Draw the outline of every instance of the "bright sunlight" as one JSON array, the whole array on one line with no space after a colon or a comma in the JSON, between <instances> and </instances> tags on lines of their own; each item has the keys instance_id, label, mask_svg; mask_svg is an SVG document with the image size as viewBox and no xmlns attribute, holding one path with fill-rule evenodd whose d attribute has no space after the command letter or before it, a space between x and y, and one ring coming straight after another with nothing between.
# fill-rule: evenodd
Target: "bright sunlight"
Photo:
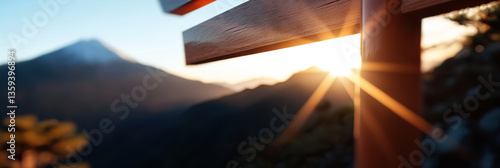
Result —
<instances>
[{"instance_id":1,"label":"bright sunlight","mask_svg":"<svg viewBox=\"0 0 500 168\"><path fill-rule=\"evenodd\" d=\"M352 69L361 69L361 60L359 43L359 35L353 35L356 36L352 42L350 41L336 39L332 40L328 40L304 45L291 48L293 50L288 53L294 55L301 54L304 59L295 60L297 65L302 64L307 64L311 66L315 66L323 70L327 71L331 74L335 76L344 76L349 74Z\"/></svg>"}]
</instances>

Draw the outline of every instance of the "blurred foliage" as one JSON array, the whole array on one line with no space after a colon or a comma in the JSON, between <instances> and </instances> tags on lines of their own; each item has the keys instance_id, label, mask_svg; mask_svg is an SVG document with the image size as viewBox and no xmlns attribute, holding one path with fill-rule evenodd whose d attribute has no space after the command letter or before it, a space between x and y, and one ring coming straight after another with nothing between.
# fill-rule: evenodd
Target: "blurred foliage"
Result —
<instances>
[{"instance_id":1,"label":"blurred foliage","mask_svg":"<svg viewBox=\"0 0 500 168\"><path fill-rule=\"evenodd\" d=\"M465 43L465 47L474 47L474 48L478 45L487 45L491 43L500 41L500 21L499 23L500 15L500 5L496 2L494 3L486 4L479 7L471 8L458 11L450 13L446 17L451 20L461 25L467 26L471 26L475 27L478 31L476 34L469 38L471 40Z\"/></svg>"},{"instance_id":2,"label":"blurred foliage","mask_svg":"<svg viewBox=\"0 0 500 168\"><path fill-rule=\"evenodd\" d=\"M8 152L6 150L10 147L3 143L10 140L11 133L7 132L7 127L10 123L9 118L5 118L0 132L1 151L0 152L0 168L38 168L51 167L53 162L62 162L67 157L76 154L74 153L89 144L86 135L76 133L76 125L71 122L60 122L56 120L52 120L38 121L36 116L30 115L24 115L15 118L15 140L16 160L14 161L7 159ZM60 167L75 168L90 168L89 164L85 163L74 165L63 165Z\"/></svg>"},{"instance_id":3,"label":"blurred foliage","mask_svg":"<svg viewBox=\"0 0 500 168\"><path fill-rule=\"evenodd\" d=\"M500 119L500 87L487 89L478 77L482 77L487 81L500 82L500 6L497 2L450 13L447 17L460 25L476 27L477 33L471 36L464 42L462 50L453 57L446 60L432 71L424 75L424 105L425 117L434 125L443 129L448 137L444 143L436 143L436 150L425 159L424 168L431 167L454 167L473 168L482 167L487 168L500 166L500 124L497 123ZM478 87L480 94L488 94L487 98L477 99ZM471 110L470 106L474 104L478 107ZM478 103L471 102L475 97ZM465 109L466 103L469 105L469 109ZM491 83L491 87L497 84Z\"/></svg>"}]
</instances>

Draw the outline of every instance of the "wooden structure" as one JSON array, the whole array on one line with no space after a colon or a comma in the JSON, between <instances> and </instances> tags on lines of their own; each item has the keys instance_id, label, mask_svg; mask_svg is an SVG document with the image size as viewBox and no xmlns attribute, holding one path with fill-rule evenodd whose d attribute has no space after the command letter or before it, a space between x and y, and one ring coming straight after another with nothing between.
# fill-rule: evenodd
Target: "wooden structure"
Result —
<instances>
[{"instance_id":1,"label":"wooden structure","mask_svg":"<svg viewBox=\"0 0 500 168\"><path fill-rule=\"evenodd\" d=\"M362 33L362 46L361 50L363 65L372 63L391 65L397 64L412 69L413 73L382 72L361 70L361 77L386 94L417 115L421 115L420 56L421 22L422 18L492 2L490 0L314 0L250 0L242 4L183 32L187 64L196 64L252 54L334 38L353 34ZM426 133L433 133L425 127L417 127L407 121L412 115L408 116L398 115L384 103L373 98L373 93L362 91L360 95L360 111L356 117L357 128L359 132L356 142L356 167L419 167L418 154L419 146L413 142L422 136L422 131Z\"/></svg>"},{"instance_id":2,"label":"wooden structure","mask_svg":"<svg viewBox=\"0 0 500 168\"><path fill-rule=\"evenodd\" d=\"M165 12L178 15L184 15L195 10L215 1L216 0L161 0L160 3L164 12Z\"/></svg>"}]
</instances>

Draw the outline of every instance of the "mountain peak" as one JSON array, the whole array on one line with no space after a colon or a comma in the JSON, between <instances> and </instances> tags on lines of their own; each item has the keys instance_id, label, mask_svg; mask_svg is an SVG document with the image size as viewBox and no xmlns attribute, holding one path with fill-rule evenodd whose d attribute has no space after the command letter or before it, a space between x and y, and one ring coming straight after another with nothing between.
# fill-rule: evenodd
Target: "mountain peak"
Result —
<instances>
[{"instance_id":1,"label":"mountain peak","mask_svg":"<svg viewBox=\"0 0 500 168\"><path fill-rule=\"evenodd\" d=\"M97 46L104 46L104 44L102 44L99 40L95 39L84 39L86 40L81 40L70 45L64 48L80 47L84 47Z\"/></svg>"},{"instance_id":2,"label":"mountain peak","mask_svg":"<svg viewBox=\"0 0 500 168\"><path fill-rule=\"evenodd\" d=\"M323 70L316 66L311 66L313 67L310 67L307 69L300 72L327 72Z\"/></svg>"},{"instance_id":3,"label":"mountain peak","mask_svg":"<svg viewBox=\"0 0 500 168\"><path fill-rule=\"evenodd\" d=\"M39 58L45 62L55 62L59 64L63 62L66 64L105 64L113 62L118 62L130 60L126 57L120 55L112 49L106 46L106 45L95 39L91 39L87 40L82 40L72 44L53 52Z\"/></svg>"}]
</instances>

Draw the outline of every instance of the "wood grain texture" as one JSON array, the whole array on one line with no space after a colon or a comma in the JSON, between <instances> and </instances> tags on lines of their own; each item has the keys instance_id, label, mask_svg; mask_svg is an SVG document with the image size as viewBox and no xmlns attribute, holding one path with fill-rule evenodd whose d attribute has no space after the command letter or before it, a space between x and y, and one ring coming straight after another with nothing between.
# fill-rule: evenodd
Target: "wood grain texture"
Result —
<instances>
[{"instance_id":1,"label":"wood grain texture","mask_svg":"<svg viewBox=\"0 0 500 168\"><path fill-rule=\"evenodd\" d=\"M242 4L183 32L183 37L185 48L186 64L196 64L258 53L294 46L360 33L361 11L362 5L361 0L250 0ZM493 0L394 0L400 3L401 12L407 15L412 15L418 18L422 18L468 7L472 7L486 3Z\"/></svg>"},{"instance_id":2,"label":"wood grain texture","mask_svg":"<svg viewBox=\"0 0 500 168\"><path fill-rule=\"evenodd\" d=\"M251 0L247 2L211 19L183 32L185 46L186 64L194 64L239 56L298 45L359 33L360 29L361 0L355 0L288 0L284 1L278 0Z\"/></svg>"}]
</instances>

